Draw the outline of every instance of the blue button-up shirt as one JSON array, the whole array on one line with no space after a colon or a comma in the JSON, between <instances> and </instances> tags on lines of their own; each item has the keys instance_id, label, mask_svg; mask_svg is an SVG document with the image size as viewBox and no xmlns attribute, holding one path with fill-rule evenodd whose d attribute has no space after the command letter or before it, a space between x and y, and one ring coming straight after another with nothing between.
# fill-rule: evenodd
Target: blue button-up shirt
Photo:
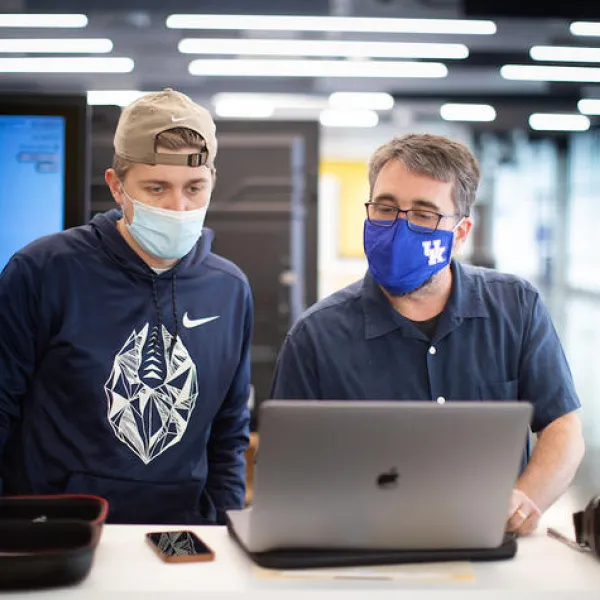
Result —
<instances>
[{"instance_id":1,"label":"blue button-up shirt","mask_svg":"<svg viewBox=\"0 0 600 600\"><path fill-rule=\"evenodd\" d=\"M534 409L531 431L538 432L559 417L580 407L568 364L552 321L538 293L531 284L517 277L451 261L453 282L451 295L439 319L433 338L429 339L417 326L394 309L370 275L315 304L295 324L287 336L279 356L271 393L272 398L282 399L389 400L460 401L489 401L520 400L532 402Z\"/></svg>"}]
</instances>

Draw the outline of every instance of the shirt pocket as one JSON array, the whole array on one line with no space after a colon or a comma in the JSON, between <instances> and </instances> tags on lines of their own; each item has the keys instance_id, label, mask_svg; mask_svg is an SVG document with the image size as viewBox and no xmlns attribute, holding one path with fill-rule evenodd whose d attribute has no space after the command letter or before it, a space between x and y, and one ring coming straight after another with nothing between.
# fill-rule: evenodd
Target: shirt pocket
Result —
<instances>
[{"instance_id":1,"label":"shirt pocket","mask_svg":"<svg viewBox=\"0 0 600 600\"><path fill-rule=\"evenodd\" d=\"M478 390L479 400L484 401L495 401L518 400L518 380L513 380L501 382L488 382L480 383Z\"/></svg>"}]
</instances>

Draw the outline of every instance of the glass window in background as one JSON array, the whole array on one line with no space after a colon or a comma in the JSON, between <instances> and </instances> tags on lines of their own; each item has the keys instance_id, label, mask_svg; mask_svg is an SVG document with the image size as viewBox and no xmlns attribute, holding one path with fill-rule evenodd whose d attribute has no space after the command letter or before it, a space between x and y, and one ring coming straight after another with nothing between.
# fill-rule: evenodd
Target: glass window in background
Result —
<instances>
[{"instance_id":1,"label":"glass window in background","mask_svg":"<svg viewBox=\"0 0 600 600\"><path fill-rule=\"evenodd\" d=\"M515 274L547 287L554 284L554 274L557 264L557 243L558 211L556 183L557 179L558 157L556 143L551 139L530 140L522 131L515 131L510 134L499 136L489 134L481 139L479 151L482 169L481 196L488 210L490 220L486 229L487 236L483 241L490 246L496 267L501 271Z\"/></svg>"},{"instance_id":2,"label":"glass window in background","mask_svg":"<svg viewBox=\"0 0 600 600\"><path fill-rule=\"evenodd\" d=\"M568 245L567 282L569 287L579 290L600 293L600 246L597 241L599 233L600 213L600 135L597 131L571 135L569 147L570 153L569 157L570 211L568 222Z\"/></svg>"}]
</instances>

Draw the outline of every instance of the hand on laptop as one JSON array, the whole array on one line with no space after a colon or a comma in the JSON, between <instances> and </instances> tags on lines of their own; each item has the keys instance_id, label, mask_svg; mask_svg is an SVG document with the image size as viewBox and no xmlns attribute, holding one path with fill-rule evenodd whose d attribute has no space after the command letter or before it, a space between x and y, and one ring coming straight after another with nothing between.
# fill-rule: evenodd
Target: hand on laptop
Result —
<instances>
[{"instance_id":1,"label":"hand on laptop","mask_svg":"<svg viewBox=\"0 0 600 600\"><path fill-rule=\"evenodd\" d=\"M535 530L537 526L542 513L535 503L522 491L515 488L512 494L508 519L506 528L508 532L513 532L519 535L529 535Z\"/></svg>"}]
</instances>

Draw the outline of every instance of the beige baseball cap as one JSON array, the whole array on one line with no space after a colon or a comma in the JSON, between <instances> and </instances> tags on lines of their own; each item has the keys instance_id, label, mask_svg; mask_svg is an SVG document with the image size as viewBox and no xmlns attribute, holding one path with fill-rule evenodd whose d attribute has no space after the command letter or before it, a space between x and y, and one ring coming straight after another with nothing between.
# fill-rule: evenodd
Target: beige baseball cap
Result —
<instances>
[{"instance_id":1,"label":"beige baseball cap","mask_svg":"<svg viewBox=\"0 0 600 600\"><path fill-rule=\"evenodd\" d=\"M166 88L162 91L145 94L123 109L114 135L114 148L116 154L129 161L136 163L192 166L213 165L217 152L216 127L210 113L187 96L170 88ZM168 130L182 127L195 131L204 139L205 147L200 153L189 154L159 153L156 150L158 135Z\"/></svg>"}]
</instances>

